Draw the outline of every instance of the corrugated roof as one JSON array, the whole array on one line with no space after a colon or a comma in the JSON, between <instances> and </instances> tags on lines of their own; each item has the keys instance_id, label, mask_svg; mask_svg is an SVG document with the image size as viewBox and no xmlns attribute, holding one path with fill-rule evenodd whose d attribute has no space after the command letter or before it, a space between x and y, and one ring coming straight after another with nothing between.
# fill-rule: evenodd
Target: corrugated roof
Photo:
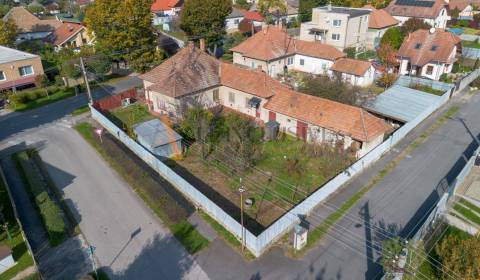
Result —
<instances>
[{"instance_id":1,"label":"corrugated roof","mask_svg":"<svg viewBox=\"0 0 480 280\"><path fill-rule=\"evenodd\" d=\"M0 64L7 63L15 61L33 58L39 57L36 55L32 54L14 49L8 48L9 47L0 46Z\"/></svg>"},{"instance_id":2,"label":"corrugated roof","mask_svg":"<svg viewBox=\"0 0 480 280\"><path fill-rule=\"evenodd\" d=\"M138 124L134 126L134 131L137 136L142 138L142 145L146 146L147 149L152 150L158 147L172 143L182 139L182 137L172 129L163 123L158 119L152 119L152 120Z\"/></svg>"},{"instance_id":3,"label":"corrugated roof","mask_svg":"<svg viewBox=\"0 0 480 280\"><path fill-rule=\"evenodd\" d=\"M394 85L378 96L375 100L364 106L366 110L402 122L408 122L414 119L429 107L440 99L442 97L436 95L397 85Z\"/></svg>"}]
</instances>

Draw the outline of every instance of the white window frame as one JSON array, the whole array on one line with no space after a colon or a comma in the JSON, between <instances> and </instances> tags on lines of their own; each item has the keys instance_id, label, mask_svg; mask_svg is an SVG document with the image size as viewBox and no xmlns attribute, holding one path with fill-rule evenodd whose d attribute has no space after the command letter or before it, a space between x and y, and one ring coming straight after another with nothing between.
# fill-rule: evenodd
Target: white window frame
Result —
<instances>
[{"instance_id":1,"label":"white window frame","mask_svg":"<svg viewBox=\"0 0 480 280\"><path fill-rule=\"evenodd\" d=\"M4 71L0 71L0 81L5 81L6 79L6 75Z\"/></svg>"},{"instance_id":2,"label":"white window frame","mask_svg":"<svg viewBox=\"0 0 480 280\"><path fill-rule=\"evenodd\" d=\"M340 27L342 23L342 20L338 19L334 19L333 21L332 19L332 26L336 27Z\"/></svg>"},{"instance_id":3,"label":"white window frame","mask_svg":"<svg viewBox=\"0 0 480 280\"><path fill-rule=\"evenodd\" d=\"M34 70L32 65L25 65L27 66L22 66L18 68L18 69L20 76L24 77L34 75ZM31 73L27 74L22 74L22 73L21 69L25 69L23 68L29 68L31 69Z\"/></svg>"},{"instance_id":4,"label":"white window frame","mask_svg":"<svg viewBox=\"0 0 480 280\"><path fill-rule=\"evenodd\" d=\"M305 60L304 59L300 59L299 64L302 66L306 65L305 64Z\"/></svg>"},{"instance_id":5,"label":"white window frame","mask_svg":"<svg viewBox=\"0 0 480 280\"><path fill-rule=\"evenodd\" d=\"M332 33L331 39L334 41L340 41L340 34L338 33ZM336 39L334 38L337 37Z\"/></svg>"},{"instance_id":6,"label":"white window frame","mask_svg":"<svg viewBox=\"0 0 480 280\"><path fill-rule=\"evenodd\" d=\"M287 60L287 65L292 65L294 62L294 58L292 57L288 57Z\"/></svg>"},{"instance_id":7,"label":"white window frame","mask_svg":"<svg viewBox=\"0 0 480 280\"><path fill-rule=\"evenodd\" d=\"M238 25L240 23L240 19L234 19L234 24Z\"/></svg>"},{"instance_id":8,"label":"white window frame","mask_svg":"<svg viewBox=\"0 0 480 280\"><path fill-rule=\"evenodd\" d=\"M235 93L233 92L229 92L229 103L235 104Z\"/></svg>"},{"instance_id":9,"label":"white window frame","mask_svg":"<svg viewBox=\"0 0 480 280\"><path fill-rule=\"evenodd\" d=\"M219 89L214 89L213 91L212 98L214 102L219 102L220 100Z\"/></svg>"}]
</instances>

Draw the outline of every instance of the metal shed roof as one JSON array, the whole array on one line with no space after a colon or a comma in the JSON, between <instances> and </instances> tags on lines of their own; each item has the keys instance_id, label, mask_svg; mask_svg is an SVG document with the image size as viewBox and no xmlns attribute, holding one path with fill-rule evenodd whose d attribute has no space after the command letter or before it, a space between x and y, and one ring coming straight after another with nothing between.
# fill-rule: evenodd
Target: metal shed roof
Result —
<instances>
[{"instance_id":1,"label":"metal shed roof","mask_svg":"<svg viewBox=\"0 0 480 280\"><path fill-rule=\"evenodd\" d=\"M134 126L134 131L138 138L142 138L142 144L148 149L152 150L157 147L176 142L182 139L182 137L172 129L163 123L158 119L151 120Z\"/></svg>"},{"instance_id":2,"label":"metal shed roof","mask_svg":"<svg viewBox=\"0 0 480 280\"><path fill-rule=\"evenodd\" d=\"M441 98L440 96L397 85L394 85L381 94L372 102L364 106L366 110L398 121L407 122L412 120Z\"/></svg>"}]
</instances>

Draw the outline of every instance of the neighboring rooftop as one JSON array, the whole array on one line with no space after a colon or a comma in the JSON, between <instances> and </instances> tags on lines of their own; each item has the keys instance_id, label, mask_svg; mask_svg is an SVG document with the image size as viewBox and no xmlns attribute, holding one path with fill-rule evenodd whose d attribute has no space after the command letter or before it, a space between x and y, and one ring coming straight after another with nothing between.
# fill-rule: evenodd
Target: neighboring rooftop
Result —
<instances>
[{"instance_id":1,"label":"neighboring rooftop","mask_svg":"<svg viewBox=\"0 0 480 280\"><path fill-rule=\"evenodd\" d=\"M342 14L346 14L350 17L357 17L370 14L370 10L361 8L352 8L344 7L328 6L329 5L321 7L313 8L319 10L320 10L324 12L335 13Z\"/></svg>"},{"instance_id":2,"label":"neighboring rooftop","mask_svg":"<svg viewBox=\"0 0 480 280\"><path fill-rule=\"evenodd\" d=\"M155 0L151 6L151 11L154 12L171 10L173 8L177 8L182 6L183 2L182 0Z\"/></svg>"},{"instance_id":3,"label":"neighboring rooftop","mask_svg":"<svg viewBox=\"0 0 480 280\"><path fill-rule=\"evenodd\" d=\"M363 76L365 73L372 65L370 62L348 58L341 58L334 63L331 68L332 71L349 74L357 76Z\"/></svg>"},{"instance_id":4,"label":"neighboring rooftop","mask_svg":"<svg viewBox=\"0 0 480 280\"><path fill-rule=\"evenodd\" d=\"M450 57L453 49L461 41L459 37L452 33L441 29L436 29L433 33L428 30L418 30L409 34L402 44L397 54L398 57L403 58L409 58L411 65L422 66L432 61L448 63L453 62L454 57Z\"/></svg>"},{"instance_id":5,"label":"neighboring rooftop","mask_svg":"<svg viewBox=\"0 0 480 280\"><path fill-rule=\"evenodd\" d=\"M205 52L195 47L193 43L190 43L170 58L150 71L140 76L140 78L154 84L147 88L171 97L179 97L190 94L216 86L220 84L219 75L219 61Z\"/></svg>"},{"instance_id":6,"label":"neighboring rooftop","mask_svg":"<svg viewBox=\"0 0 480 280\"><path fill-rule=\"evenodd\" d=\"M243 14L238 8L234 7L233 6L232 11L228 16L226 16L227 19L236 18L240 18L245 16Z\"/></svg>"},{"instance_id":7,"label":"neighboring rooftop","mask_svg":"<svg viewBox=\"0 0 480 280\"><path fill-rule=\"evenodd\" d=\"M384 10L382 9L377 9L370 5L365 5L364 8L372 10L369 19L369 25L368 27L372 29L382 29L397 25L400 22L394 18Z\"/></svg>"},{"instance_id":8,"label":"neighboring rooftop","mask_svg":"<svg viewBox=\"0 0 480 280\"><path fill-rule=\"evenodd\" d=\"M459 11L463 11L467 6L471 5L476 7L480 7L480 0L451 0L448 2L448 6L449 10L454 10L455 8L459 10Z\"/></svg>"},{"instance_id":9,"label":"neighboring rooftop","mask_svg":"<svg viewBox=\"0 0 480 280\"><path fill-rule=\"evenodd\" d=\"M31 14L28 10L23 7L13 7L3 18L4 21L11 19L15 24L18 28L21 33L36 32L42 32L53 31L60 26L62 22L55 20L42 20Z\"/></svg>"},{"instance_id":10,"label":"neighboring rooftop","mask_svg":"<svg viewBox=\"0 0 480 280\"><path fill-rule=\"evenodd\" d=\"M61 21L62 22L67 22L81 24L81 20L78 18L74 17L70 14L65 13L61 13L56 15L57 20Z\"/></svg>"},{"instance_id":11,"label":"neighboring rooftop","mask_svg":"<svg viewBox=\"0 0 480 280\"><path fill-rule=\"evenodd\" d=\"M423 18L435 19L438 16L442 9L446 7L446 3L442 0L434 0L430 1L422 0L393 0L385 9L391 16L396 16Z\"/></svg>"},{"instance_id":12,"label":"neighboring rooftop","mask_svg":"<svg viewBox=\"0 0 480 280\"><path fill-rule=\"evenodd\" d=\"M152 150L158 147L175 142L182 139L182 137L172 129L166 125L158 119L153 119L148 121L138 124L134 126L134 131L137 136L142 138L142 145L147 146L146 149Z\"/></svg>"},{"instance_id":13,"label":"neighboring rooftop","mask_svg":"<svg viewBox=\"0 0 480 280\"><path fill-rule=\"evenodd\" d=\"M231 51L240 53L244 56L261 60L268 61L295 54L296 53L308 56L331 60L335 60L345 55L342 52L332 46L318 42L309 42L298 40L296 40L283 30L274 26L268 26L232 49Z\"/></svg>"},{"instance_id":14,"label":"neighboring rooftop","mask_svg":"<svg viewBox=\"0 0 480 280\"><path fill-rule=\"evenodd\" d=\"M408 122L414 119L438 101L441 97L436 95L416 90L398 85L394 85L376 97L374 101L368 103L364 106L366 110L404 123Z\"/></svg>"},{"instance_id":15,"label":"neighboring rooftop","mask_svg":"<svg viewBox=\"0 0 480 280\"><path fill-rule=\"evenodd\" d=\"M21 60L35 58L39 56L32 54L14 49L2 46L0 46L0 64L8 63Z\"/></svg>"},{"instance_id":16,"label":"neighboring rooftop","mask_svg":"<svg viewBox=\"0 0 480 280\"><path fill-rule=\"evenodd\" d=\"M57 46L61 45L70 39L84 29L84 28L81 24L69 23L63 23L62 25L53 32L52 37L53 44Z\"/></svg>"}]
</instances>

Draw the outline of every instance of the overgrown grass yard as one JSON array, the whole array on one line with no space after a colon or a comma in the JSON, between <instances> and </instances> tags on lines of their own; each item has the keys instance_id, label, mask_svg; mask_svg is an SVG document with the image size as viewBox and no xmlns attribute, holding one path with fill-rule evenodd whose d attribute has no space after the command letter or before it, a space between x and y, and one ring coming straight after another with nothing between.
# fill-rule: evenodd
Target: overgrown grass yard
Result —
<instances>
[{"instance_id":1,"label":"overgrown grass yard","mask_svg":"<svg viewBox=\"0 0 480 280\"><path fill-rule=\"evenodd\" d=\"M62 243L68 237L67 226L65 222L65 215L60 207L54 197L53 190L49 189L53 186L48 186L48 179L44 177L38 165L36 164L32 154L35 150L24 150L14 154L13 158L16 163L23 181L39 213L49 240L50 245L56 246Z\"/></svg>"},{"instance_id":2,"label":"overgrown grass yard","mask_svg":"<svg viewBox=\"0 0 480 280\"><path fill-rule=\"evenodd\" d=\"M144 122L152 119L156 118L150 114L146 105L139 103L135 103L124 108L120 108L110 111L110 119L114 122L120 127L123 128L132 126L138 123Z\"/></svg>"},{"instance_id":3,"label":"overgrown grass yard","mask_svg":"<svg viewBox=\"0 0 480 280\"><path fill-rule=\"evenodd\" d=\"M0 274L0 280L6 280L11 279L20 272L33 265L33 259L29 252L21 231L20 226L18 225L14 215L13 208L3 181L0 177L0 210L6 222L1 224L8 224L8 230L12 239L9 239L6 231L2 227L0 233L0 244L8 246L12 250L14 259L16 263L16 265L4 272Z\"/></svg>"},{"instance_id":4,"label":"overgrown grass yard","mask_svg":"<svg viewBox=\"0 0 480 280\"><path fill-rule=\"evenodd\" d=\"M462 46L464 47L471 48L475 48L480 49L480 43L479 43L475 41L462 41Z\"/></svg>"},{"instance_id":5,"label":"overgrown grass yard","mask_svg":"<svg viewBox=\"0 0 480 280\"><path fill-rule=\"evenodd\" d=\"M10 94L8 97L10 101L9 108L15 111L25 111L29 110L52 103L74 96L75 92L73 88L51 87L46 89L40 89L18 92L15 94Z\"/></svg>"},{"instance_id":6,"label":"overgrown grass yard","mask_svg":"<svg viewBox=\"0 0 480 280\"><path fill-rule=\"evenodd\" d=\"M439 96L442 96L445 92L446 91L434 89L430 86L418 84L413 84L415 85L410 85L410 88L421 91L425 92Z\"/></svg>"},{"instance_id":7,"label":"overgrown grass yard","mask_svg":"<svg viewBox=\"0 0 480 280\"><path fill-rule=\"evenodd\" d=\"M186 249L189 253L193 254L205 248L209 243L187 220L189 212L193 211L193 206L178 193L168 182L164 180L142 160L135 155L129 150L110 135L105 135L102 143L96 134L94 134L92 125L88 123L80 123L74 127L78 132L102 157L132 188L170 229L172 233Z\"/></svg>"}]
</instances>

